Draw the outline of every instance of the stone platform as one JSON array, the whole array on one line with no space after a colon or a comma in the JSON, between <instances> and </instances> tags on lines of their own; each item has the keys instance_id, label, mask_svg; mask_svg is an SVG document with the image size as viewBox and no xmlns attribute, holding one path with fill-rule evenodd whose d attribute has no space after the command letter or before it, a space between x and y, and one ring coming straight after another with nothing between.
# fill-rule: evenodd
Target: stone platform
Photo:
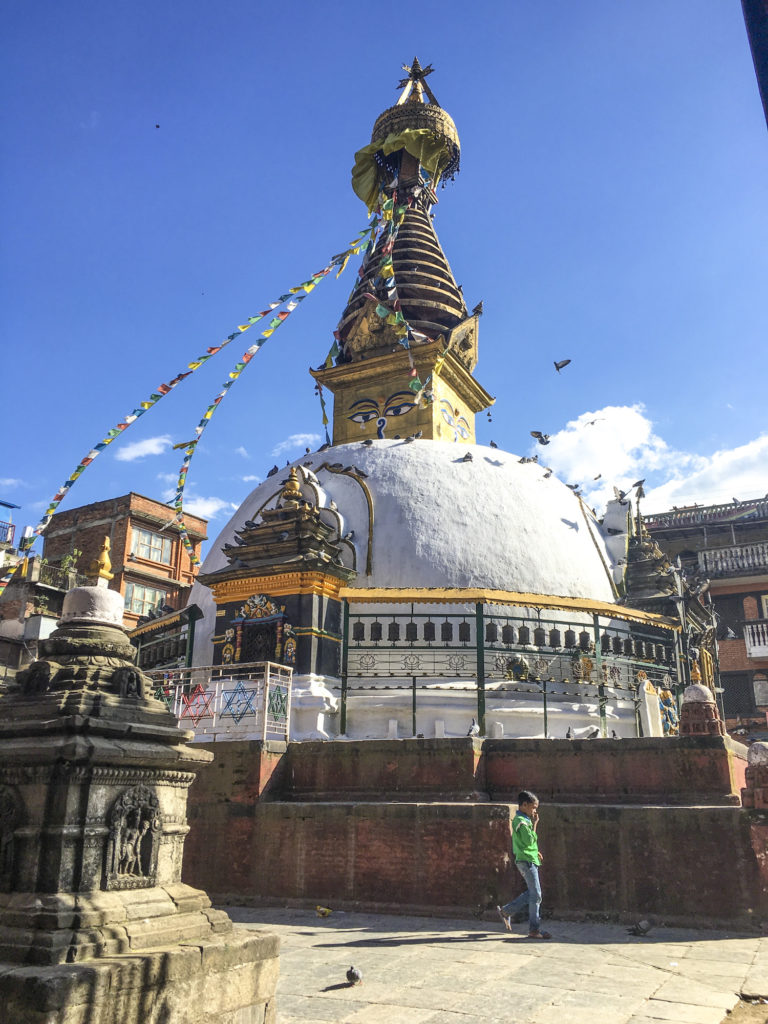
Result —
<instances>
[{"instance_id":1,"label":"stone platform","mask_svg":"<svg viewBox=\"0 0 768 1024\"><path fill-rule=\"evenodd\" d=\"M529 786L539 795L543 885L560 912L608 914L616 920L664 912L667 920L686 925L722 923L747 927L768 916L768 882L764 854L765 816L741 809L738 788L746 766L743 747L721 737L689 737L665 740L573 741L465 739L306 743L282 746L230 743L214 744L215 763L203 769L189 800L192 833L185 849L184 875L223 903L331 904L343 909L434 913L471 912L496 904L518 877L510 858L511 794Z\"/></svg>"},{"instance_id":2,"label":"stone platform","mask_svg":"<svg viewBox=\"0 0 768 1024\"><path fill-rule=\"evenodd\" d=\"M279 937L270 932L235 929L214 938L192 943L182 942L166 948L145 949L132 955L114 956L46 967L0 964L0 1020L12 1024L123 1024L128 1021L144 1024L273 1024L277 1020L274 995L279 969Z\"/></svg>"}]
</instances>

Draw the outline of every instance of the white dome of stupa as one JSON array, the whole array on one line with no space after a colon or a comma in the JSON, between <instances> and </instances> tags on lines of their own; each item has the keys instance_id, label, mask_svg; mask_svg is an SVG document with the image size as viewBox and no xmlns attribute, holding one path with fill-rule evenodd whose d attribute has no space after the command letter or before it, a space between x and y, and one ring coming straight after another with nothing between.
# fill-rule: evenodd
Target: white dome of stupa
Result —
<instances>
[{"instance_id":1,"label":"white dome of stupa","mask_svg":"<svg viewBox=\"0 0 768 1024\"><path fill-rule=\"evenodd\" d=\"M355 588L478 588L615 603L609 538L583 501L543 466L497 448L427 440L406 441L396 439L338 445L296 460L305 497L328 511L341 536L351 536L358 576L348 584ZM201 569L204 575L228 565L223 549L247 520L257 519L260 509L279 493L290 467L286 467L253 489L216 539ZM198 624L195 659L199 664L213 631L215 606L207 588L196 582L189 600L204 609L205 621ZM371 514L370 575L366 574ZM339 471L361 470L361 477Z\"/></svg>"}]
</instances>

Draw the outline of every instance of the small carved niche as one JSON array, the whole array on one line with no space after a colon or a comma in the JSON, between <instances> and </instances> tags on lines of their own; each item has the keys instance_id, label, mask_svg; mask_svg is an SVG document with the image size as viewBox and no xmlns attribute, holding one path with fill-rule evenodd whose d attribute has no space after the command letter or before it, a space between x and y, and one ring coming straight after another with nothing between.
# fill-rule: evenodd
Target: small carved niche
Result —
<instances>
[{"instance_id":1,"label":"small carved niche","mask_svg":"<svg viewBox=\"0 0 768 1024\"><path fill-rule=\"evenodd\" d=\"M162 823L157 796L147 786L139 785L123 792L114 803L109 820L110 829L108 841L104 888L108 890L135 889L155 886L156 882L158 855Z\"/></svg>"},{"instance_id":2,"label":"small carved niche","mask_svg":"<svg viewBox=\"0 0 768 1024\"><path fill-rule=\"evenodd\" d=\"M15 830L20 823L21 812L19 799L12 788L2 785L0 789L0 892L10 892L12 886L14 862L14 838Z\"/></svg>"}]
</instances>

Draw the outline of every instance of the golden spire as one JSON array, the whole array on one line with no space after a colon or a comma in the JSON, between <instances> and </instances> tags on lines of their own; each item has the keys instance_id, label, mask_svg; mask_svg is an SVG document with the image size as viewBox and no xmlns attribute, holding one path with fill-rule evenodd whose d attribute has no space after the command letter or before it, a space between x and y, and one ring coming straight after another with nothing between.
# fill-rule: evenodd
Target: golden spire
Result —
<instances>
[{"instance_id":1,"label":"golden spire","mask_svg":"<svg viewBox=\"0 0 768 1024\"><path fill-rule=\"evenodd\" d=\"M425 91L429 99L434 105L440 105L424 79L435 70L430 63L425 69L421 67L417 57L415 56L411 65L403 64L402 68L408 73L408 77L400 81L397 87L404 89L396 105L400 106L406 102L424 102L423 95Z\"/></svg>"},{"instance_id":2,"label":"golden spire","mask_svg":"<svg viewBox=\"0 0 768 1024\"><path fill-rule=\"evenodd\" d=\"M302 500L302 494L299 482L296 468L291 468L288 479L283 487L280 498L281 504L285 507L298 507Z\"/></svg>"},{"instance_id":3,"label":"golden spire","mask_svg":"<svg viewBox=\"0 0 768 1024\"><path fill-rule=\"evenodd\" d=\"M107 581L113 579L113 573L111 573L111 562L109 554L110 548L110 539L107 534L104 539L101 551L98 557L91 562L88 571L88 579L97 581L101 579Z\"/></svg>"}]
</instances>

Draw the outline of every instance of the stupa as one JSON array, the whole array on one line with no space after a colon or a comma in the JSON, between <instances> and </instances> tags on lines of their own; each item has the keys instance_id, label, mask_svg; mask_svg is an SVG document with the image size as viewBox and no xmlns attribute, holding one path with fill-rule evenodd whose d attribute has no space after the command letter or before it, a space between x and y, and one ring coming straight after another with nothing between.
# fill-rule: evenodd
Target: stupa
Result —
<instances>
[{"instance_id":1,"label":"stupa","mask_svg":"<svg viewBox=\"0 0 768 1024\"><path fill-rule=\"evenodd\" d=\"M265 480L248 495L215 542L189 598L205 612L196 632L196 666L275 660L294 665L292 739L466 735L471 728L496 737L568 737L662 735L658 693L679 693L691 680L692 652L681 640L680 603L692 602L667 562L649 557L624 496L612 503L601 522L576 494L535 459L476 444L475 417L495 401L475 377L482 303L469 312L433 227L436 188L459 171L460 145L456 126L426 83L431 70L413 59L396 103L376 118L370 143L356 154L352 187L379 220L380 231L365 253L359 278L338 323L330 358L312 376L334 396L332 441ZM687 615L698 631L696 654L706 640L706 615Z\"/></svg>"}]
</instances>

